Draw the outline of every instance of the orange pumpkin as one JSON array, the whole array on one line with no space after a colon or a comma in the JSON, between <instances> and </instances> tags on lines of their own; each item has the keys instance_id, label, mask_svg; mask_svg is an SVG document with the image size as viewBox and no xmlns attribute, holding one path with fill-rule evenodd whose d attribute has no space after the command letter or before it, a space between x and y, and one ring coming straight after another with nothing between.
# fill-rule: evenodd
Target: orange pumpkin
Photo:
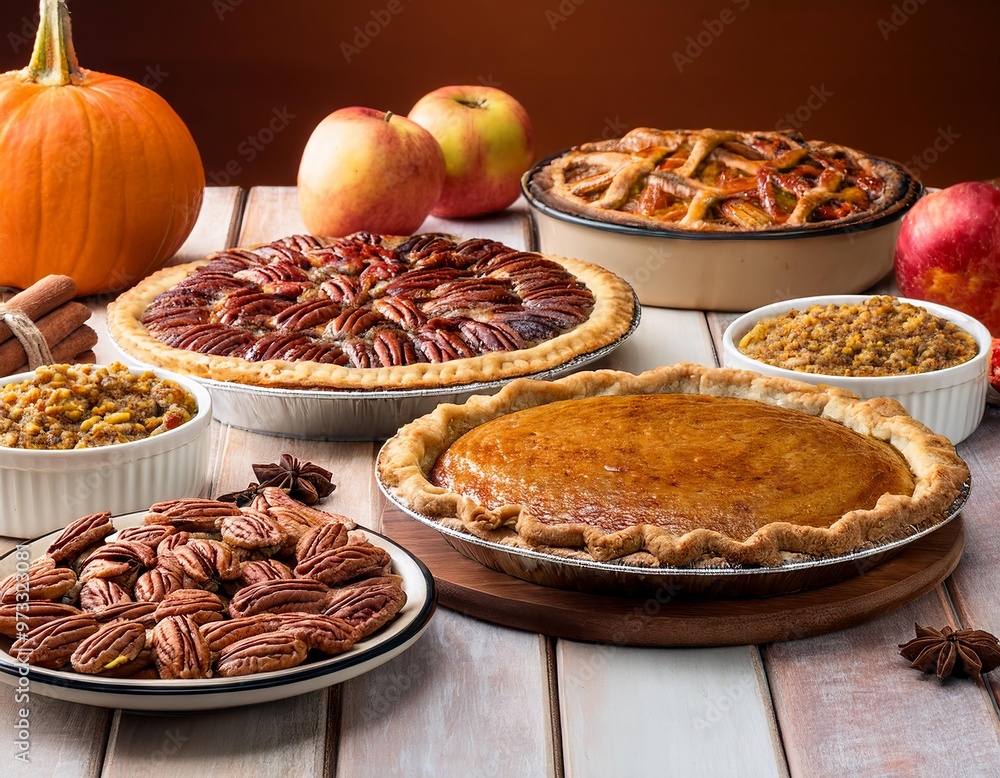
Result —
<instances>
[{"instance_id":1,"label":"orange pumpkin","mask_svg":"<svg viewBox=\"0 0 1000 778\"><path fill-rule=\"evenodd\" d=\"M70 33L69 16L64 0L40 0L40 25L29 67L0 75L0 285L23 288L49 273L69 275L76 281L80 295L125 289L161 266L177 251L194 226L201 206L205 179L199 152L188 129L166 101L149 89L123 78L79 68Z\"/></svg>"}]
</instances>

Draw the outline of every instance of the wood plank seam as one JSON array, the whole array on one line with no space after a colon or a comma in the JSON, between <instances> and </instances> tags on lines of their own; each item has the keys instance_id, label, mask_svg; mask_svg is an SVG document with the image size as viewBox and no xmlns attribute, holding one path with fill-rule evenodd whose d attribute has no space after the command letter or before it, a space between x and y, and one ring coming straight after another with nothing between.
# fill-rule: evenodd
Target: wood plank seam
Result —
<instances>
[{"instance_id":1,"label":"wood plank seam","mask_svg":"<svg viewBox=\"0 0 1000 778\"><path fill-rule=\"evenodd\" d=\"M323 776L333 776L337 775L339 756L338 745L340 741L341 725L343 720L342 711L343 696L340 692L340 686L338 685L329 689L328 710L323 763Z\"/></svg>"},{"instance_id":2,"label":"wood plank seam","mask_svg":"<svg viewBox=\"0 0 1000 778\"><path fill-rule=\"evenodd\" d=\"M545 642L545 656L550 716L549 724L552 734L553 761L556 778L563 778L565 774L565 768L563 758L563 751L561 717L558 689L558 672L555 653L556 638L548 638Z\"/></svg>"},{"instance_id":3,"label":"wood plank seam","mask_svg":"<svg viewBox=\"0 0 1000 778\"><path fill-rule=\"evenodd\" d=\"M950 576L941 586L943 600L954 624L957 629L977 628L975 625L966 625L963 621L960 613L954 602L951 591L952 579ZM998 740L1000 740L1000 705L992 688L985 678L981 678L977 683L993 710Z\"/></svg>"},{"instance_id":4,"label":"wood plank seam","mask_svg":"<svg viewBox=\"0 0 1000 778\"><path fill-rule=\"evenodd\" d=\"M749 646L751 662L760 683L763 699L767 708L768 725L772 739L772 749L776 757L780 756L779 768L783 771L783 776L790 776L787 751L778 721L771 685L768 677L763 654L759 646Z\"/></svg>"}]
</instances>

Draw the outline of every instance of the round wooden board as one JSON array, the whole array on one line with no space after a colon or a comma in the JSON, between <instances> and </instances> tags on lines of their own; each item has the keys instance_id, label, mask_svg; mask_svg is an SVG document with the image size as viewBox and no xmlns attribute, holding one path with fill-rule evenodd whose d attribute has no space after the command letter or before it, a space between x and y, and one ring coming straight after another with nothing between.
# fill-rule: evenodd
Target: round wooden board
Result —
<instances>
[{"instance_id":1,"label":"round wooden board","mask_svg":"<svg viewBox=\"0 0 1000 778\"><path fill-rule=\"evenodd\" d=\"M382 531L416 555L429 567L438 586L440 604L458 612L509 627L519 628L557 637L619 645L675 647L759 644L802 638L846 628L905 606L940 584L958 564L965 543L961 516L936 531L910 544L896 556L864 574L819 589L765 598L697 600L614 597L543 587L487 568L455 551L440 534L388 505L383 512Z\"/></svg>"}]
</instances>

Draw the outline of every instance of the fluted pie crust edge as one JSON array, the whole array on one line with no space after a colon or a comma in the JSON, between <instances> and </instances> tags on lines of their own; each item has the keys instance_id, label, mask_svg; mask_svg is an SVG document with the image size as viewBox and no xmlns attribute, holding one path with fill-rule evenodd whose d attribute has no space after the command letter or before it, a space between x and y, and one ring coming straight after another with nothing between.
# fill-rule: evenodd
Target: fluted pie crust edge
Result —
<instances>
[{"instance_id":1,"label":"fluted pie crust edge","mask_svg":"<svg viewBox=\"0 0 1000 778\"><path fill-rule=\"evenodd\" d=\"M378 476L387 489L413 512L439 521L442 525L496 543L550 553L558 557L650 567L724 563L775 566L789 558L841 556L874 543L900 539L944 519L969 480L969 469L946 438L937 435L907 414L897 401L886 398L862 400L849 391L736 370L681 363L635 375L614 371L581 372L554 382L518 379L492 397L476 396L461 405L445 405L405 426L383 446L377 461ZM903 455L915 478L913 496L882 494L873 510L851 510L828 528L777 522L766 525L742 542L706 526L678 537L654 525L637 525L611 532L584 524L542 524L522 505L512 504L489 510L469 498L433 484L428 477L435 463L451 444L472 428L504 415L550 402L596 396L655 393L685 393L754 400L824 418L893 445Z\"/></svg>"},{"instance_id":2,"label":"fluted pie crust edge","mask_svg":"<svg viewBox=\"0 0 1000 778\"><path fill-rule=\"evenodd\" d=\"M199 378L281 389L371 390L429 389L500 380L544 372L617 342L631 329L637 306L632 288L616 275L596 265L569 258L540 253L541 257L557 263L586 285L594 297L594 306L587 320L572 329L527 348L512 351L496 352L440 363L423 363L381 368L354 368L308 361L269 360L257 362L235 357L217 356L169 346L152 336L142 323L143 312L157 296L180 282L209 259L174 266L157 271L117 298L107 309L107 326L118 348L141 362Z\"/></svg>"}]
</instances>

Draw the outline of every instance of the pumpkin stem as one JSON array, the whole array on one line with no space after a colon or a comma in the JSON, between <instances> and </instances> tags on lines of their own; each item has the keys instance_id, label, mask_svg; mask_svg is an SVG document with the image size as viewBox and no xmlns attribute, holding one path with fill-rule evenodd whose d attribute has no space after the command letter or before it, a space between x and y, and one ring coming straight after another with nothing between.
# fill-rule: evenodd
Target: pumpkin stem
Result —
<instances>
[{"instance_id":1,"label":"pumpkin stem","mask_svg":"<svg viewBox=\"0 0 1000 778\"><path fill-rule=\"evenodd\" d=\"M65 0L40 0L39 25L31 61L23 73L26 79L45 86L57 86L80 83L83 78L72 41L70 19Z\"/></svg>"}]
</instances>

